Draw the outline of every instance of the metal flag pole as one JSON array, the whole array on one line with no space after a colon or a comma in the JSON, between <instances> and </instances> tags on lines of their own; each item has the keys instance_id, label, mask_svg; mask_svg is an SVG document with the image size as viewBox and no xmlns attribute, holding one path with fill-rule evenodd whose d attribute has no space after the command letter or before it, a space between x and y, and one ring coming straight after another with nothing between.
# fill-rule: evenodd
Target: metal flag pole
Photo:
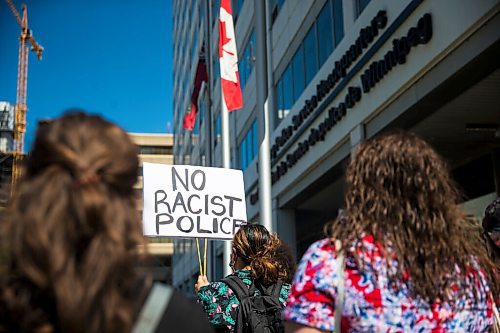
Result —
<instances>
[{"instance_id":1,"label":"metal flag pole","mask_svg":"<svg viewBox=\"0 0 500 333\"><path fill-rule=\"evenodd\" d=\"M240 83L238 73L238 63L237 52L231 6L231 0L221 0L221 4L219 18L220 22L219 29L219 48L220 52L219 54L221 81L221 109L222 131L222 144L223 168L231 168L230 157L230 142L229 119L229 111L243 108L243 101ZM231 243L226 241L223 250L223 267L224 275L228 275L230 271L229 262L230 264Z\"/></svg>"},{"instance_id":2,"label":"metal flag pole","mask_svg":"<svg viewBox=\"0 0 500 333\"><path fill-rule=\"evenodd\" d=\"M275 231L272 220L271 174L270 147L270 135L269 114L272 95L268 93L268 87L270 79L266 73L273 72L268 69L268 58L267 45L268 41L266 37L267 23L267 15L264 0L256 0L254 3L255 7L256 19L255 31L256 51L256 74L257 82L261 82L257 86L257 99L259 142L259 161L258 165L259 185L259 193L260 223L264 226L271 232Z\"/></svg>"},{"instance_id":3,"label":"metal flag pole","mask_svg":"<svg viewBox=\"0 0 500 333\"><path fill-rule=\"evenodd\" d=\"M230 168L230 141L229 118L229 112L225 103L222 88L221 90L221 118L222 152L223 168ZM224 241L223 252L223 275L226 276L231 273L230 262L230 257L232 248L231 245L231 241Z\"/></svg>"}]
</instances>

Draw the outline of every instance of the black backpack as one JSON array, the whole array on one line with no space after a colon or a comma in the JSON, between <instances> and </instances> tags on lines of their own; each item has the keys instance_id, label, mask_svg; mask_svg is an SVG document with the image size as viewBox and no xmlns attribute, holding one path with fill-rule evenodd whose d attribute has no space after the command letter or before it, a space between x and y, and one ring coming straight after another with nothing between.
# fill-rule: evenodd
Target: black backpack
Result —
<instances>
[{"instance_id":1,"label":"black backpack","mask_svg":"<svg viewBox=\"0 0 500 333\"><path fill-rule=\"evenodd\" d=\"M240 305L236 322L236 333L284 333L284 328L282 314L284 307L279 299L282 283L279 282L266 288L256 281L249 287L239 278L235 276L229 276L221 280L228 285L240 301ZM255 292L258 288L258 293Z\"/></svg>"}]
</instances>

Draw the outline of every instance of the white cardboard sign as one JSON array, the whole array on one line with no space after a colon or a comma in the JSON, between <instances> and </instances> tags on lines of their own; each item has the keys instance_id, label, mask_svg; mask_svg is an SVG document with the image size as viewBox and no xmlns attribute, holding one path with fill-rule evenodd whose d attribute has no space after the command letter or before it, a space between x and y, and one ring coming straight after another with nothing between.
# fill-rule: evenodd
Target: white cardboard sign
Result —
<instances>
[{"instance_id":1,"label":"white cardboard sign","mask_svg":"<svg viewBox=\"0 0 500 333\"><path fill-rule=\"evenodd\" d=\"M241 225L246 224L247 219L243 175L242 170L182 165L167 165L151 163L143 163L143 196L144 200L143 213L143 232L145 236L160 236L190 238L232 239Z\"/></svg>"}]
</instances>

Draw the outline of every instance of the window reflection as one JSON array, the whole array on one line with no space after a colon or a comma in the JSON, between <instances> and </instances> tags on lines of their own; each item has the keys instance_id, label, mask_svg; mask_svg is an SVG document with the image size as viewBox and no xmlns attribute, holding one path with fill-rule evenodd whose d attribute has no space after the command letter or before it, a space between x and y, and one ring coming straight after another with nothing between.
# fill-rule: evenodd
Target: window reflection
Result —
<instances>
[{"instance_id":1,"label":"window reflection","mask_svg":"<svg viewBox=\"0 0 500 333\"><path fill-rule=\"evenodd\" d=\"M313 26L309 31L306 36L304 40L304 46L305 68L305 83L307 86L312 79L316 73L318 69L317 51L316 44L316 31Z\"/></svg>"},{"instance_id":2,"label":"window reflection","mask_svg":"<svg viewBox=\"0 0 500 333\"><path fill-rule=\"evenodd\" d=\"M371 1L369 0L356 0L355 2L356 18L359 17L359 16L368 4Z\"/></svg>"},{"instance_id":3,"label":"window reflection","mask_svg":"<svg viewBox=\"0 0 500 333\"><path fill-rule=\"evenodd\" d=\"M257 120L255 119L252 123L251 127L249 128L239 146L240 160L240 166L239 164L241 170L245 171L257 155L258 153L258 148L257 125Z\"/></svg>"},{"instance_id":4,"label":"window reflection","mask_svg":"<svg viewBox=\"0 0 500 333\"><path fill-rule=\"evenodd\" d=\"M319 15L316 22L318 41L318 46L319 66L321 67L333 50L333 19L331 9L331 2L327 2L324 6Z\"/></svg>"},{"instance_id":5,"label":"window reflection","mask_svg":"<svg viewBox=\"0 0 500 333\"><path fill-rule=\"evenodd\" d=\"M295 52L295 53L278 80L275 87L276 93L276 108L274 125L277 126L288 114L292 106L298 99L307 86L344 36L342 0L329 0L325 4L307 33L304 39Z\"/></svg>"},{"instance_id":6,"label":"window reflection","mask_svg":"<svg viewBox=\"0 0 500 333\"><path fill-rule=\"evenodd\" d=\"M299 97L304 89L305 74L304 73L304 61L303 46L301 45L295 54L292 61L293 83L293 102L295 102Z\"/></svg>"}]
</instances>

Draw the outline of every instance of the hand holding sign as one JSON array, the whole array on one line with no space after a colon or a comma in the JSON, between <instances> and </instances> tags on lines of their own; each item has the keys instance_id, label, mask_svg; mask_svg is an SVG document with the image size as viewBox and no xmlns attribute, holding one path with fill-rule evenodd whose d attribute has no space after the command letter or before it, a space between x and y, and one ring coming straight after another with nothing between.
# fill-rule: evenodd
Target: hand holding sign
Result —
<instances>
[{"instance_id":1,"label":"hand holding sign","mask_svg":"<svg viewBox=\"0 0 500 333\"><path fill-rule=\"evenodd\" d=\"M200 275L198 278L197 283L195 285L195 289L198 294L199 289L204 286L209 285L209 282L206 275Z\"/></svg>"},{"instance_id":2,"label":"hand holding sign","mask_svg":"<svg viewBox=\"0 0 500 333\"><path fill-rule=\"evenodd\" d=\"M246 223L246 205L242 172L238 170L206 167L175 165L176 166L148 163L143 163L144 208L143 215L144 236L161 236L191 238L231 239L241 225Z\"/></svg>"}]
</instances>

